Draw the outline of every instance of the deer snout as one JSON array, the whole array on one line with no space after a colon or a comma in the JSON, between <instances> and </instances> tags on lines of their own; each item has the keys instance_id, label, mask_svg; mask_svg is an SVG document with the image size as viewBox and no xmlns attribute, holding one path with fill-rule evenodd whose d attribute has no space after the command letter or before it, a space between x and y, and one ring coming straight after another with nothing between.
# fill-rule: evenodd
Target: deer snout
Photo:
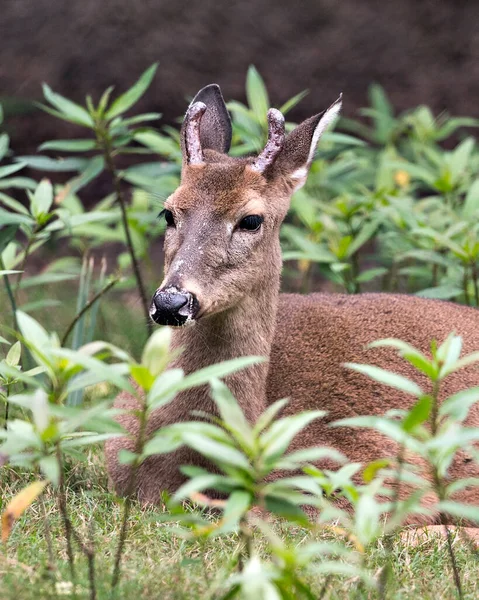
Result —
<instances>
[{"instance_id":1,"label":"deer snout","mask_svg":"<svg viewBox=\"0 0 479 600\"><path fill-rule=\"evenodd\" d=\"M199 304L195 295L189 292L172 287L164 289L158 289L155 293L152 300L149 311L150 316L154 322L160 325L181 326L194 319L199 310Z\"/></svg>"}]
</instances>

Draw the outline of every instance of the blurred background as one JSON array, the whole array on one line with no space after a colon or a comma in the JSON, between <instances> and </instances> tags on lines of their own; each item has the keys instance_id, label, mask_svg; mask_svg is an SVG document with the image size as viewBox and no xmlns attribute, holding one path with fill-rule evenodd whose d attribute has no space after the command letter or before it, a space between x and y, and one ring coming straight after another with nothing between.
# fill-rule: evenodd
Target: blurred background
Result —
<instances>
[{"instance_id":1,"label":"blurred background","mask_svg":"<svg viewBox=\"0 0 479 600\"><path fill-rule=\"evenodd\" d=\"M287 112L288 127L326 108L343 92L343 117L322 138L305 187L293 195L291 209L281 231L284 291L357 293L371 291L408 293L479 306L479 148L476 141L479 116L479 0L347 0L224 2L191 0L187 4L165 0L69 0L2 0L0 26L0 156L0 268L8 272L0 289L0 306L16 305L40 319L47 329L68 331L74 318L73 348L100 336L139 354L149 329L148 302L162 278L164 218L157 218L165 200L179 184L182 159L177 131L188 102L201 87L213 82L220 83L233 120L232 156L247 155L262 148L267 136L266 112L271 105ZM75 320L97 293L106 294L84 320ZM110 98L101 95L110 86L115 86Z\"/></svg>"},{"instance_id":2,"label":"blurred background","mask_svg":"<svg viewBox=\"0 0 479 600\"><path fill-rule=\"evenodd\" d=\"M263 0L237 2L149 0L134 3L130 0L72 0L65 2L50 0L2 0L2 13L0 21L0 100L8 117L6 121L16 153L31 152L45 139L68 137L74 129L31 109L31 100L41 100L41 83L46 82L57 92L82 103L87 92L97 99L108 85L115 85L116 91L124 91L152 62L159 61L158 75L137 110L163 112L165 122L171 122L184 112L187 98L207 83L216 82L222 86L226 99L245 100L244 83L248 65L255 64L264 78L274 104L278 105L305 88L311 92L290 115L296 121L322 109L343 91L345 99L344 115L354 115L358 107L367 105L367 90L370 82L378 82L385 88L393 105L399 110L422 104L428 104L436 115L444 110L457 115L479 116L479 1L471 0L391 0L384 2L373 0L301 0L294 2Z\"/></svg>"}]
</instances>

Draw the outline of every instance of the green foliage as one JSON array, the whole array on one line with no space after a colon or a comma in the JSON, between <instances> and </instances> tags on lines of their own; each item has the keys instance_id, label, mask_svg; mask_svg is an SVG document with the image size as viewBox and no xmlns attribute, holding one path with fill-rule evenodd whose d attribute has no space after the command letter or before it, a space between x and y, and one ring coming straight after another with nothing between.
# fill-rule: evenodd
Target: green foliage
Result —
<instances>
[{"instance_id":1,"label":"green foliage","mask_svg":"<svg viewBox=\"0 0 479 600\"><path fill-rule=\"evenodd\" d=\"M479 360L478 353L461 357L462 339L452 335L440 345L432 343L429 357L400 340L387 339L372 345L393 347L423 378L421 386L410 379L370 365L347 365L358 374L411 395L411 410L347 419L333 426L366 427L389 438L398 452L369 464L349 463L337 449L322 446L289 452L290 444L313 420L325 417L321 410L281 417L286 399L269 406L255 423L249 423L222 378L262 359L244 356L187 374L169 366L175 354L170 351L171 332L165 327L147 339L133 333L143 350L140 361L125 350L126 338L118 344L95 340L110 289L126 294L138 288L145 309L145 285L137 259L148 265L154 243L165 226L155 218L164 199L177 187L182 163L178 130L167 126L160 132L150 125L162 116L155 113L126 116L148 89L157 68L154 64L126 91L112 100L113 88L108 88L96 103L88 96L83 107L44 85L45 111L84 130L79 139L47 141L36 156L14 157L7 133L0 133L0 272L5 288L1 343L4 358L0 362L0 396L4 427L0 432L0 461L20 482L11 498L1 501L4 540L15 535L12 525L33 501L43 505L43 493L57 502L58 538L67 543L68 582L78 583L76 550L86 558L90 598L96 595L94 542L70 515L68 470L84 463L105 440L125 433L113 418L112 399L121 389L136 397L139 432L119 458L129 469L128 492L134 493L137 469L148 457L188 446L209 460L213 470L184 465L185 483L167 502L169 513L155 513L150 520L201 553L211 543L229 545L230 567L219 581L207 583L212 598L321 598L328 594L384 597L392 587L393 551L389 541L412 514L438 514L442 520L479 522L478 508L456 502L455 493L467 486L478 486L476 479L450 480L451 464L461 451L477 463L478 430L465 424L468 413L479 400L479 389L465 389L438 403L444 379ZM383 88L372 85L369 107L360 112L367 122L342 118L337 131L325 133L305 187L293 196L292 209L281 233L288 286L304 292L327 278L336 290L354 294L366 289L409 292L479 306L478 258L479 254L479 153L474 138L462 129L477 127L477 120L434 115L424 105L397 115ZM233 155L240 156L260 150L266 141L269 94L260 73L251 66L246 76L246 105L233 101L228 104L233 120ZM152 412L170 403L178 392L208 384L218 412L214 415L192 414L194 421L177 423L150 434L145 427ZM108 568L113 569L112 588L117 588L131 514L145 527L143 515L130 498L122 502ZM83 188L104 174L112 188L90 211L82 205ZM67 326L59 328L44 325L53 309L61 310L58 288L71 288ZM278 533L265 516L266 511L305 533L302 543ZM451 542L451 531L445 527L457 593L462 597L460 573ZM113 269L93 254L116 243ZM286 113L295 108L307 92L301 92L278 108ZM38 182L22 174L24 167L50 175ZM40 273L35 265L50 251L56 256ZM414 468L404 459L409 452L422 459L422 468ZM119 168L117 157L131 154L131 167ZM47 286L47 297L35 295ZM438 498L424 505L425 496ZM156 268L154 288L161 276ZM51 514L43 519L48 530Z\"/></svg>"}]
</instances>

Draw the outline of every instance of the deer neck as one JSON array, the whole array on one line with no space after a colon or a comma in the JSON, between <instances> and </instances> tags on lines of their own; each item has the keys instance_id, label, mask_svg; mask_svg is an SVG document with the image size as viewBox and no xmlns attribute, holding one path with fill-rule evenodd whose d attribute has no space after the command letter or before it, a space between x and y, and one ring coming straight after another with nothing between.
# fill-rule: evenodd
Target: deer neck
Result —
<instances>
[{"instance_id":1,"label":"deer neck","mask_svg":"<svg viewBox=\"0 0 479 600\"><path fill-rule=\"evenodd\" d=\"M226 377L224 380L234 395L249 421L254 422L266 407L266 382L269 364L269 358L275 330L280 281L281 261L279 242L271 253L269 265L265 265L264 276L261 285L252 290L234 307L199 321L191 326L175 329L173 335L173 348L183 348L180 356L174 361L174 366L182 368L186 374L219 362L244 356L265 356L266 362L252 366ZM172 406L180 419L189 419L192 410L216 412L208 390L204 387L185 391Z\"/></svg>"}]
</instances>

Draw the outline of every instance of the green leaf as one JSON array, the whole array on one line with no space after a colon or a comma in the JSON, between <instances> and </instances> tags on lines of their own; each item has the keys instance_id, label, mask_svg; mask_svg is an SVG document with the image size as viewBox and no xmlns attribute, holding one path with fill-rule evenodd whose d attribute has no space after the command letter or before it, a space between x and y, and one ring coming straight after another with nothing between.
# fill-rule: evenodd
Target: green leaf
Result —
<instances>
[{"instance_id":1,"label":"green leaf","mask_svg":"<svg viewBox=\"0 0 479 600\"><path fill-rule=\"evenodd\" d=\"M155 377L161 373L166 366L170 358L170 351L172 332L171 328L167 327L161 327L152 334L145 345L142 355L141 364L145 366L150 372Z\"/></svg>"},{"instance_id":2,"label":"green leaf","mask_svg":"<svg viewBox=\"0 0 479 600\"><path fill-rule=\"evenodd\" d=\"M125 112L137 102L143 95L150 85L159 64L155 63L145 71L134 85L126 92L113 101L110 108L106 113L106 118L110 120L119 115Z\"/></svg>"},{"instance_id":3,"label":"green leaf","mask_svg":"<svg viewBox=\"0 0 479 600\"><path fill-rule=\"evenodd\" d=\"M253 434L255 437L262 431L270 425L277 415L284 407L288 403L288 399L280 399L271 405L261 414L253 428Z\"/></svg>"},{"instance_id":4,"label":"green leaf","mask_svg":"<svg viewBox=\"0 0 479 600\"><path fill-rule=\"evenodd\" d=\"M22 156L17 159L21 160L23 165L26 165L31 168L43 171L60 172L80 171L80 170L84 169L88 162L88 159L84 158L65 158L55 159L45 156Z\"/></svg>"},{"instance_id":5,"label":"green leaf","mask_svg":"<svg viewBox=\"0 0 479 600\"><path fill-rule=\"evenodd\" d=\"M211 382L214 379L220 379L252 365L256 365L265 361L265 357L255 356L251 356L249 357L241 357L229 360L216 364L205 367L188 375L184 378L180 390L188 389Z\"/></svg>"},{"instance_id":6,"label":"green leaf","mask_svg":"<svg viewBox=\"0 0 479 600\"><path fill-rule=\"evenodd\" d=\"M177 490L172 498L172 503L177 503L186 498L190 498L191 494L205 490L209 488L213 488L224 479L221 475L213 474L205 474L203 475L198 475L184 484Z\"/></svg>"},{"instance_id":7,"label":"green leaf","mask_svg":"<svg viewBox=\"0 0 479 600\"><path fill-rule=\"evenodd\" d=\"M439 411L439 416L448 416L457 421L463 421L466 419L470 409L475 403L479 402L479 387L475 387L463 390L449 397L440 404Z\"/></svg>"},{"instance_id":8,"label":"green leaf","mask_svg":"<svg viewBox=\"0 0 479 600\"><path fill-rule=\"evenodd\" d=\"M272 424L270 428L261 436L261 445L264 449L263 458L269 461L273 461L284 454L295 436L314 420L324 417L327 413L326 411L318 411L307 411L294 415L286 417Z\"/></svg>"},{"instance_id":9,"label":"green leaf","mask_svg":"<svg viewBox=\"0 0 479 600\"><path fill-rule=\"evenodd\" d=\"M53 188L51 182L47 179L43 179L37 187L31 199L30 209L33 216L37 219L42 215L48 214L49 211L53 202Z\"/></svg>"},{"instance_id":10,"label":"green leaf","mask_svg":"<svg viewBox=\"0 0 479 600\"><path fill-rule=\"evenodd\" d=\"M410 344L394 338L386 338L388 339L379 340L369 344L368 348L383 347L391 347L399 350L401 356L416 368L428 376L433 381L437 379L438 373L434 364L430 361L418 350Z\"/></svg>"},{"instance_id":11,"label":"green leaf","mask_svg":"<svg viewBox=\"0 0 479 600\"><path fill-rule=\"evenodd\" d=\"M0 207L0 228L9 225L20 225L25 224L30 226L34 224L34 220L29 216L21 214L17 214L5 210Z\"/></svg>"},{"instance_id":12,"label":"green leaf","mask_svg":"<svg viewBox=\"0 0 479 600\"><path fill-rule=\"evenodd\" d=\"M96 141L92 139L77 139L75 140L55 140L44 142L39 148L40 151L47 150L61 151L68 152L83 152L96 149Z\"/></svg>"},{"instance_id":13,"label":"green leaf","mask_svg":"<svg viewBox=\"0 0 479 600\"><path fill-rule=\"evenodd\" d=\"M33 287L40 286L78 279L79 275L78 274L60 273L51 273L47 272L42 274L23 279L21 282L20 287L21 289L25 289Z\"/></svg>"},{"instance_id":14,"label":"green leaf","mask_svg":"<svg viewBox=\"0 0 479 600\"><path fill-rule=\"evenodd\" d=\"M51 455L42 458L38 461L39 467L46 479L48 479L54 486L58 486L60 479L60 470L59 466L58 461L55 456Z\"/></svg>"},{"instance_id":15,"label":"green leaf","mask_svg":"<svg viewBox=\"0 0 479 600\"><path fill-rule=\"evenodd\" d=\"M436 506L437 509L442 512L461 519L465 519L473 521L479 524L479 507L468 504L465 504L448 500L440 501Z\"/></svg>"},{"instance_id":16,"label":"green leaf","mask_svg":"<svg viewBox=\"0 0 479 600\"><path fill-rule=\"evenodd\" d=\"M402 376L372 365L368 365L352 363L344 363L345 367L366 375L372 379L379 382L414 396L418 397L423 395L421 388L414 382Z\"/></svg>"},{"instance_id":17,"label":"green leaf","mask_svg":"<svg viewBox=\"0 0 479 600\"><path fill-rule=\"evenodd\" d=\"M236 433L241 441L245 442L250 447L253 442L252 432L243 412L238 403L229 389L225 384L217 379L213 379L210 384L212 390L211 394L218 408L221 418L228 427L228 429L233 435Z\"/></svg>"},{"instance_id":18,"label":"green leaf","mask_svg":"<svg viewBox=\"0 0 479 600\"><path fill-rule=\"evenodd\" d=\"M25 167L25 163L19 160L15 163L10 165L0 167L0 179L8 176L16 172L17 172Z\"/></svg>"},{"instance_id":19,"label":"green leaf","mask_svg":"<svg viewBox=\"0 0 479 600\"><path fill-rule=\"evenodd\" d=\"M188 446L195 450L222 468L223 465L235 467L248 472L251 472L251 465L245 456L238 450L232 447L211 439L203 435L197 434L190 432L185 432L182 436L183 442Z\"/></svg>"},{"instance_id":20,"label":"green leaf","mask_svg":"<svg viewBox=\"0 0 479 600\"><path fill-rule=\"evenodd\" d=\"M246 83L246 92L248 103L260 123L266 123L267 112L270 107L270 103L267 91L263 80L255 67L252 65L248 68Z\"/></svg>"},{"instance_id":21,"label":"green leaf","mask_svg":"<svg viewBox=\"0 0 479 600\"><path fill-rule=\"evenodd\" d=\"M137 384L144 390L148 393L154 383L155 379L148 369L142 365L134 364L129 366L131 375Z\"/></svg>"},{"instance_id":22,"label":"green leaf","mask_svg":"<svg viewBox=\"0 0 479 600\"><path fill-rule=\"evenodd\" d=\"M304 90L297 94L284 103L278 110L284 115L285 115L293 108L300 103L302 99L308 95L309 90Z\"/></svg>"},{"instance_id":23,"label":"green leaf","mask_svg":"<svg viewBox=\"0 0 479 600\"><path fill-rule=\"evenodd\" d=\"M22 311L18 310L16 316L20 331L24 339L29 343L32 348L37 347L42 350L43 348L51 345L49 336L45 329L34 319Z\"/></svg>"},{"instance_id":24,"label":"green leaf","mask_svg":"<svg viewBox=\"0 0 479 600\"><path fill-rule=\"evenodd\" d=\"M6 155L8 151L9 145L9 137L6 133L2 133L1 135L0 133L0 161L3 160Z\"/></svg>"},{"instance_id":25,"label":"green leaf","mask_svg":"<svg viewBox=\"0 0 479 600\"><path fill-rule=\"evenodd\" d=\"M326 459L330 461L334 461L340 463L344 463L347 459L343 454L334 448L326 447L313 447L295 451L286 455L275 464L276 469L281 470L288 470L297 469L308 463Z\"/></svg>"},{"instance_id":26,"label":"green leaf","mask_svg":"<svg viewBox=\"0 0 479 600\"><path fill-rule=\"evenodd\" d=\"M356 282L361 283L367 282L372 280L387 273L389 269L382 267L372 268L361 272L356 278Z\"/></svg>"},{"instance_id":27,"label":"green leaf","mask_svg":"<svg viewBox=\"0 0 479 600\"><path fill-rule=\"evenodd\" d=\"M13 344L10 348L5 360L8 365L14 367L18 366L20 362L21 354L21 344L18 340L17 342Z\"/></svg>"},{"instance_id":28,"label":"green leaf","mask_svg":"<svg viewBox=\"0 0 479 600\"><path fill-rule=\"evenodd\" d=\"M182 369L177 368L175 369L169 369L158 376L155 380L148 394L147 399L148 407L152 410L165 405L171 401L179 391L184 378L184 373Z\"/></svg>"},{"instance_id":29,"label":"green leaf","mask_svg":"<svg viewBox=\"0 0 479 600\"><path fill-rule=\"evenodd\" d=\"M94 125L92 118L84 108L59 94L52 91L50 87L46 84L43 84L43 91L45 99L59 111L60 111L61 117L67 120L86 127L93 129Z\"/></svg>"},{"instance_id":30,"label":"green leaf","mask_svg":"<svg viewBox=\"0 0 479 600\"><path fill-rule=\"evenodd\" d=\"M290 522L296 523L305 526L309 523L307 516L299 506L288 501L286 498L272 495L267 495L265 498L265 505L266 509L275 515L283 518Z\"/></svg>"},{"instance_id":31,"label":"green leaf","mask_svg":"<svg viewBox=\"0 0 479 600\"><path fill-rule=\"evenodd\" d=\"M462 209L462 215L463 219L468 220L479 210L479 179L476 179L471 185L467 192Z\"/></svg>"},{"instance_id":32,"label":"green leaf","mask_svg":"<svg viewBox=\"0 0 479 600\"><path fill-rule=\"evenodd\" d=\"M403 421L402 425L405 431L409 432L419 425L423 424L430 416L432 405L432 398L428 395L423 395L419 399L408 413Z\"/></svg>"}]
</instances>

